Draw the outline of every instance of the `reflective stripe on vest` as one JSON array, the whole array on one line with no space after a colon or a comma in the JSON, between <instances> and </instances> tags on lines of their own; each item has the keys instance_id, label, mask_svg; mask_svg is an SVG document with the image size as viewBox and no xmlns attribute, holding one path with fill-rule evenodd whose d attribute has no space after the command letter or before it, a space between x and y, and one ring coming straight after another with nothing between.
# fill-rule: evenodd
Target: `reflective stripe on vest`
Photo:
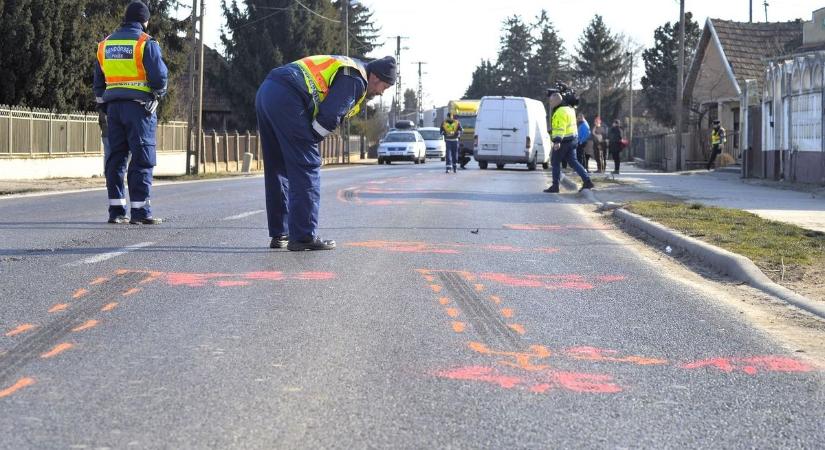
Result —
<instances>
[{"instance_id":1,"label":"reflective stripe on vest","mask_svg":"<svg viewBox=\"0 0 825 450\"><path fill-rule=\"evenodd\" d=\"M552 117L552 125L551 137L552 139L561 138L562 140L573 137L577 137L577 130L575 112L573 108L568 106L563 106L557 108Z\"/></svg>"},{"instance_id":2,"label":"reflective stripe on vest","mask_svg":"<svg viewBox=\"0 0 825 450\"><path fill-rule=\"evenodd\" d=\"M345 67L356 69L366 83L368 79L366 69L363 63L348 57L335 55L316 55L307 57L294 62L303 72L308 91L313 98L314 108L313 118L317 116L320 103L324 101L335 78L339 71ZM360 110L361 105L366 97L366 89L364 93L347 114L346 118L354 117Z\"/></svg>"},{"instance_id":3,"label":"reflective stripe on vest","mask_svg":"<svg viewBox=\"0 0 825 450\"><path fill-rule=\"evenodd\" d=\"M718 145L722 143L723 143L725 132L724 128L721 128L717 131L716 129L712 130L711 137L711 144L714 145Z\"/></svg>"},{"instance_id":4,"label":"reflective stripe on vest","mask_svg":"<svg viewBox=\"0 0 825 450\"><path fill-rule=\"evenodd\" d=\"M111 40L108 38L98 44L97 58L101 69L105 77L106 89L120 88L131 89L147 92L151 92L143 61L144 50L147 42L151 37L146 33L142 33L138 39Z\"/></svg>"},{"instance_id":5,"label":"reflective stripe on vest","mask_svg":"<svg viewBox=\"0 0 825 450\"><path fill-rule=\"evenodd\" d=\"M453 122L444 121L442 125L444 129L445 134L447 138L456 138L457 136L459 122L457 120L453 120Z\"/></svg>"}]
</instances>

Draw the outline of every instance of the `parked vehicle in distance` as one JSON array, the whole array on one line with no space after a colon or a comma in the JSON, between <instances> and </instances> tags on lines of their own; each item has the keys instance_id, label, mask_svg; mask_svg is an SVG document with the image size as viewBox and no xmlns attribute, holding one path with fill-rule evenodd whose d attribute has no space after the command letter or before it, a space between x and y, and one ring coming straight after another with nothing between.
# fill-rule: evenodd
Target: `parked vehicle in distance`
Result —
<instances>
[{"instance_id":1,"label":"parked vehicle in distance","mask_svg":"<svg viewBox=\"0 0 825 450\"><path fill-rule=\"evenodd\" d=\"M424 139L418 131L412 130L395 130L386 134L384 138L380 141L377 153L378 155L378 164L391 164L392 161L411 161L417 164L422 163L426 163L426 147Z\"/></svg>"},{"instance_id":2,"label":"parked vehicle in distance","mask_svg":"<svg viewBox=\"0 0 825 450\"><path fill-rule=\"evenodd\" d=\"M422 136L425 142L426 150L426 158L440 158L441 161L444 161L446 157L446 142L440 132L440 129L435 127L424 127L417 130Z\"/></svg>"},{"instance_id":3,"label":"parked vehicle in distance","mask_svg":"<svg viewBox=\"0 0 825 450\"><path fill-rule=\"evenodd\" d=\"M532 99L521 97L497 96L486 96L482 98L476 123L474 142L474 158L478 161L480 169L487 169L489 163L495 163L498 169L503 169L507 163L527 164L528 170L535 170L538 164L542 164L543 168L548 169L552 145L547 127L547 113L542 102Z\"/></svg>"},{"instance_id":4,"label":"parked vehicle in distance","mask_svg":"<svg viewBox=\"0 0 825 450\"><path fill-rule=\"evenodd\" d=\"M397 121L396 121L394 129L399 130L411 130L416 129L416 126L414 121L410 120L399 120Z\"/></svg>"}]
</instances>

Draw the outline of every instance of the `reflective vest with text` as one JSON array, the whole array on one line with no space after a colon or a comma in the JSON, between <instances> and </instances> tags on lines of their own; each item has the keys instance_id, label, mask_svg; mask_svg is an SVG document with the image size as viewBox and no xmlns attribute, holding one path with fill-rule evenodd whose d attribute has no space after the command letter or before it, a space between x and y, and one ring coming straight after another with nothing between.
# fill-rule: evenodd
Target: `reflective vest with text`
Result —
<instances>
[{"instance_id":1,"label":"reflective vest with text","mask_svg":"<svg viewBox=\"0 0 825 450\"><path fill-rule=\"evenodd\" d=\"M98 44L97 59L105 78L106 90L115 88L130 89L146 92L151 92L143 61L143 55L146 44L152 37L146 33L142 33L138 39L120 39L114 40L106 39Z\"/></svg>"},{"instance_id":2,"label":"reflective vest with text","mask_svg":"<svg viewBox=\"0 0 825 450\"><path fill-rule=\"evenodd\" d=\"M308 91L313 99L314 107L313 117L317 116L320 103L324 101L335 78L341 69L346 68L354 69L366 83L368 79L365 65L359 61L348 57L336 55L317 55L306 57L294 62L303 72ZM366 90L345 117L350 118L354 116L360 111L362 103L366 97Z\"/></svg>"}]
</instances>

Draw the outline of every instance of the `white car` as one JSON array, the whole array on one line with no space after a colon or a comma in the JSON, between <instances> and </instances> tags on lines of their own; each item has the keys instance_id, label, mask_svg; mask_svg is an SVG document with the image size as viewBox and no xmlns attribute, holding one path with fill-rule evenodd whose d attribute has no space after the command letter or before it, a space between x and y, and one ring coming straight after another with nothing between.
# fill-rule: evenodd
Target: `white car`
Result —
<instances>
[{"instance_id":1,"label":"white car","mask_svg":"<svg viewBox=\"0 0 825 450\"><path fill-rule=\"evenodd\" d=\"M435 127L424 127L417 130L422 136L425 142L426 148L426 158L440 158L441 161L444 161L446 157L446 144L443 135L441 135L440 129Z\"/></svg>"},{"instance_id":2,"label":"white car","mask_svg":"<svg viewBox=\"0 0 825 450\"><path fill-rule=\"evenodd\" d=\"M414 130L398 130L391 131L380 141L378 149L378 164L389 164L393 161L411 161L417 164L426 162L426 147L424 139L418 131Z\"/></svg>"}]
</instances>

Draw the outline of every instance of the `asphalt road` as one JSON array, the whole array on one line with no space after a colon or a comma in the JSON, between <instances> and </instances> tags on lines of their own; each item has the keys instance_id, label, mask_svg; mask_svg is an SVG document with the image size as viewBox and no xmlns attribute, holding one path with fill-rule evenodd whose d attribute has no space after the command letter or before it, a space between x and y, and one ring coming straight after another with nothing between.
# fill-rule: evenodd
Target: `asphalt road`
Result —
<instances>
[{"instance_id":1,"label":"asphalt road","mask_svg":"<svg viewBox=\"0 0 825 450\"><path fill-rule=\"evenodd\" d=\"M582 215L574 195L551 196L540 192L546 180L544 171L474 169L446 175L440 163L399 164L324 170L320 236L339 242L335 251L296 253L268 248L261 177L157 186L152 197L156 215L169 220L157 227L106 224L105 190L0 200L0 448L446 448L572 448L816 448L825 444L825 382L822 371L797 357L729 307L667 273L608 235L610 226Z\"/></svg>"}]
</instances>

